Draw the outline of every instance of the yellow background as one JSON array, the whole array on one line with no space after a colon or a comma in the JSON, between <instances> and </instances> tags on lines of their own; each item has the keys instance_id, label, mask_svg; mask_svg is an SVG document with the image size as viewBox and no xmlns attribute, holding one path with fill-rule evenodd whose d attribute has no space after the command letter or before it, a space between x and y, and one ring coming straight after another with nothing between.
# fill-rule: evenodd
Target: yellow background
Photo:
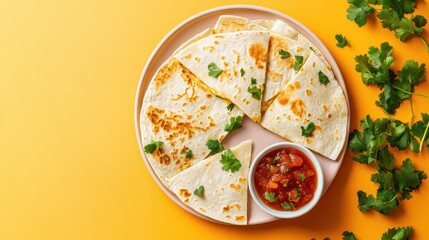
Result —
<instances>
[{"instance_id":1,"label":"yellow background","mask_svg":"<svg viewBox=\"0 0 429 240\"><path fill-rule=\"evenodd\" d=\"M367 26L361 28L346 19L346 0L321 1L317 0L298 1L284 0L259 1L191 0L170 1L164 0L106 0L102 1L86 0L65 1L51 0L2 0L0 4L0 239L244 239L299 239L322 238L340 239L344 230L353 231L359 239L379 239L382 233L391 227L413 225L415 239L429 239L428 216L429 182L425 181L412 200L406 201L388 217L374 212L362 213L358 210L356 193L359 189L375 194L376 185L369 181L374 169L351 161L351 153L347 154L335 180L314 210L307 215L293 221L283 220L251 227L226 226L204 221L184 211L164 194L152 178L142 160L135 135L133 113L135 93L141 72L152 51L166 34L179 23L197 13L218 6L234 4L254 4L278 10L298 20L314 32L329 48L341 69L347 86L351 109L351 129L357 128L361 118L370 113L373 118L385 116L374 103L379 92L377 88L364 86L355 70L354 56L365 53L370 45L378 46L385 40L394 46L395 67L399 67L408 59L414 59L421 63L429 64L429 55L417 38L404 43L396 39L373 18ZM417 167L429 173L429 156L427 148L422 154L396 153L399 161L411 156ZM421 111L429 111L429 99L413 97L417 121ZM352 47L336 48L334 36L340 32L348 38ZM407 122L410 113L409 102L405 101L396 117ZM418 1L418 12L428 17L429 7L427 2ZM429 94L429 82L427 80L416 88L416 92ZM423 36L429 40L428 31Z\"/></svg>"}]
</instances>

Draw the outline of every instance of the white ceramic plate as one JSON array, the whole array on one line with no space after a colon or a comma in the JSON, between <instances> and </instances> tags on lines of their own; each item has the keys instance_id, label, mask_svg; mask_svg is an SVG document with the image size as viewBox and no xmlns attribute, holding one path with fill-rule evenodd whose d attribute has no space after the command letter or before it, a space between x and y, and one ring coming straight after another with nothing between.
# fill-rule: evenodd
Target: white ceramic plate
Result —
<instances>
[{"instance_id":1,"label":"white ceramic plate","mask_svg":"<svg viewBox=\"0 0 429 240\"><path fill-rule=\"evenodd\" d=\"M148 85L156 71L167 58L171 56L174 51L187 40L209 27L213 27L220 15L234 15L244 17L251 19L264 19L275 20L279 19L289 24L306 37L320 50L330 64L337 80L343 89L347 102L348 110L349 106L348 96L343 78L337 64L328 50L315 34L303 25L294 19L280 12L265 8L255 6L243 5L232 5L211 9L200 13L189 18L177 26L166 35L153 52L146 64L141 76L137 90L135 104L135 125L137 137L141 153L148 169L154 179L162 190L177 204L192 214L204 219L217 222L217 221L202 215L181 202L177 197L162 184L154 172L145 156L141 141L140 122L140 112L144 95ZM252 157L256 156L261 150L271 144L285 140L277 135L263 128L246 117L243 121L243 126L239 131L235 131L228 135L222 142L225 147L232 147L247 139L253 139L253 144ZM326 191L334 179L342 163L346 149L346 142L338 159L335 162L315 153L322 167L324 174L324 193ZM248 224L252 225L264 223L277 220L278 219L265 213L258 207L249 194L248 219ZM347 135L349 131L350 119L350 111L349 110L347 128Z\"/></svg>"}]
</instances>

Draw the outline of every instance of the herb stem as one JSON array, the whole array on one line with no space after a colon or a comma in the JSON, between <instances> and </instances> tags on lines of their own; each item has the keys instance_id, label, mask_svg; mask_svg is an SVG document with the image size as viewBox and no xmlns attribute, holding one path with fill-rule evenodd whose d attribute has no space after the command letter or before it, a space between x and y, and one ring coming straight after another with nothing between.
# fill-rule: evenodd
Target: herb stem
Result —
<instances>
[{"instance_id":1,"label":"herb stem","mask_svg":"<svg viewBox=\"0 0 429 240\"><path fill-rule=\"evenodd\" d=\"M418 38L422 41L425 46L427 52L429 52L429 44L428 43L423 37L419 36Z\"/></svg>"},{"instance_id":2,"label":"herb stem","mask_svg":"<svg viewBox=\"0 0 429 240\"><path fill-rule=\"evenodd\" d=\"M393 85L393 89L394 88L398 90L408 94L413 95L424 97L429 98L429 95L421 94L410 92L398 87Z\"/></svg>"},{"instance_id":3,"label":"herb stem","mask_svg":"<svg viewBox=\"0 0 429 240\"><path fill-rule=\"evenodd\" d=\"M420 140L419 150L420 152L422 151L423 143L428 133L429 126L429 122L428 122L424 133L421 139Z\"/></svg>"},{"instance_id":4,"label":"herb stem","mask_svg":"<svg viewBox=\"0 0 429 240\"><path fill-rule=\"evenodd\" d=\"M410 101L411 114L410 118L409 123L412 123L414 115L413 105L412 104L412 100L411 95L409 99Z\"/></svg>"},{"instance_id":5,"label":"herb stem","mask_svg":"<svg viewBox=\"0 0 429 240\"><path fill-rule=\"evenodd\" d=\"M396 199L397 199L397 195L395 195L392 199L387 202L382 202L385 204L386 204L390 203Z\"/></svg>"}]
</instances>

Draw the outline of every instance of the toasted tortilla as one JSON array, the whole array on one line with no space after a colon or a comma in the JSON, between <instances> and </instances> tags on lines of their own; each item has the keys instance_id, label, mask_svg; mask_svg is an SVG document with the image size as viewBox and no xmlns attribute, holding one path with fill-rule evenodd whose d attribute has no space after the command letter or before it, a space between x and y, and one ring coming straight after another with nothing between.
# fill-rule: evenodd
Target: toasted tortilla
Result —
<instances>
[{"instance_id":1,"label":"toasted tortilla","mask_svg":"<svg viewBox=\"0 0 429 240\"><path fill-rule=\"evenodd\" d=\"M281 21L265 20L252 20L238 16L228 15L220 16L214 28L214 32L237 32L260 28L268 30L272 28L276 29L270 33L268 57L265 85L265 89L262 104L262 111L264 112L271 102L271 100L278 94L281 89L285 87L290 80L295 76L298 71L294 70L293 66L295 62L295 56L298 55L303 57L303 62L305 62L311 52L308 43L298 41L298 32L287 24ZM278 51L282 50L290 53L290 57L282 58Z\"/></svg>"},{"instance_id":2,"label":"toasted tortilla","mask_svg":"<svg viewBox=\"0 0 429 240\"><path fill-rule=\"evenodd\" d=\"M333 74L329 67L322 62L315 53L312 53L299 72L279 94L265 113L260 124L267 129L293 142L300 143L313 150L333 160L337 159L344 145L346 135L348 110L346 100L342 88L335 79ZM301 127L307 128L310 122L315 123L315 129L309 137L302 136ZM324 85L319 82L319 70L330 80L328 84Z\"/></svg>"},{"instance_id":3,"label":"toasted tortilla","mask_svg":"<svg viewBox=\"0 0 429 240\"><path fill-rule=\"evenodd\" d=\"M223 165L220 161L225 151L212 156L200 162L180 173L176 176L168 180L171 189L181 201L203 215L222 222L240 225L247 225L247 188L249 165L251 154L252 141L248 140L243 142L235 147L231 148L233 155L240 161L241 165L240 169L235 172L222 170ZM200 185L204 187L201 197L194 194L195 189L199 189Z\"/></svg>"},{"instance_id":4,"label":"toasted tortilla","mask_svg":"<svg viewBox=\"0 0 429 240\"><path fill-rule=\"evenodd\" d=\"M251 119L256 122L259 122L261 117L261 102L263 95L268 48L269 33L265 31L244 31L240 32L215 34L201 39L192 43L176 54L175 57L188 69L200 79L219 96L227 99L231 101L237 106ZM221 74L217 77L209 76L209 72L208 67L213 63L222 70ZM259 89L261 92L259 99L256 98L247 90L251 87ZM254 78L255 84L251 83Z\"/></svg>"},{"instance_id":5,"label":"toasted tortilla","mask_svg":"<svg viewBox=\"0 0 429 240\"><path fill-rule=\"evenodd\" d=\"M235 106L230 112L227 108L229 101L219 98L205 89L205 85L188 70L183 67L176 59L170 58L156 72L146 91L141 110L141 125L142 145L145 146L153 141L162 141L163 145L152 153L146 153L147 158L154 171L164 185L167 179L172 177L206 157L210 151L205 144L210 139L222 140L227 134L223 129L230 121L230 117L243 116L242 112ZM186 154L188 150L192 151L192 157L186 159Z\"/></svg>"}]
</instances>

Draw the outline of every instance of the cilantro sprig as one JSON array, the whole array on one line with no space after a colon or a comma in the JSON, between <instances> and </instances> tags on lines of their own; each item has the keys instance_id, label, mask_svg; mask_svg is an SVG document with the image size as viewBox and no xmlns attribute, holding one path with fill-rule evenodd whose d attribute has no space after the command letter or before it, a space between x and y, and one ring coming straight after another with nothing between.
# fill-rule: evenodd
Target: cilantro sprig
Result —
<instances>
[{"instance_id":1,"label":"cilantro sprig","mask_svg":"<svg viewBox=\"0 0 429 240\"><path fill-rule=\"evenodd\" d=\"M232 151L229 149L228 149L221 155L221 159L220 161L223 165L221 170L235 172L239 170L241 167L242 166L240 161L234 156Z\"/></svg>"},{"instance_id":2,"label":"cilantro sprig","mask_svg":"<svg viewBox=\"0 0 429 240\"><path fill-rule=\"evenodd\" d=\"M155 149L161 148L159 147L163 146L163 142L161 141L152 141L152 142L144 146L144 150L146 153L150 153L151 154L157 150Z\"/></svg>"},{"instance_id":3,"label":"cilantro sprig","mask_svg":"<svg viewBox=\"0 0 429 240\"><path fill-rule=\"evenodd\" d=\"M414 87L419 84L424 80L425 76L426 64L420 64L413 60L407 60L400 71L396 73L391 69L395 61L395 60L391 55L393 48L386 41L380 45L380 48L371 46L368 51L368 54L355 56L356 65L355 70L361 74L361 79L365 85L377 85L382 91L379 95L378 101L376 101L376 105L382 108L387 114L394 114L404 100L411 98L411 95L416 95L429 98L429 95L418 94L414 93Z\"/></svg>"},{"instance_id":4,"label":"cilantro sprig","mask_svg":"<svg viewBox=\"0 0 429 240\"><path fill-rule=\"evenodd\" d=\"M368 194L363 191L358 191L358 208L363 212L373 209L385 215L389 215L393 209L397 208L401 201L410 199L412 197L411 193L419 188L423 180L427 178L426 173L415 169L411 160L407 158L399 168L395 168L395 164L396 160L393 154L389 152L388 144L393 147L403 150L409 146L413 151L417 150L411 146L417 141L414 135L408 126L398 120L394 120L385 118L380 118L373 121L369 115L360 121L362 132L355 130L350 134L349 143L349 149L354 152L358 152L358 155L352 157L354 161L364 164L374 164L378 172L371 176L371 181L375 183L379 184L376 195ZM422 121L418 126L414 125L410 128L421 128Z\"/></svg>"},{"instance_id":5,"label":"cilantro sprig","mask_svg":"<svg viewBox=\"0 0 429 240\"><path fill-rule=\"evenodd\" d=\"M300 129L301 127L301 132L302 136L308 137L311 136L311 135L315 129L315 124L312 122L311 122L306 126L308 127L301 126Z\"/></svg>"},{"instance_id":6,"label":"cilantro sprig","mask_svg":"<svg viewBox=\"0 0 429 240\"><path fill-rule=\"evenodd\" d=\"M396 228L391 228L387 231L382 235L381 240L397 240L401 239L405 240L407 239L411 239L412 233L412 227L400 227Z\"/></svg>"},{"instance_id":7,"label":"cilantro sprig","mask_svg":"<svg viewBox=\"0 0 429 240\"><path fill-rule=\"evenodd\" d=\"M203 194L205 189L203 185L201 185L201 186L195 189L193 193L195 193L193 194L199 197L203 197Z\"/></svg>"},{"instance_id":8,"label":"cilantro sprig","mask_svg":"<svg viewBox=\"0 0 429 240\"><path fill-rule=\"evenodd\" d=\"M219 141L215 139L210 139L206 142L206 146L209 148L210 152L210 155L213 155L223 151L224 149L224 148L220 142L221 141Z\"/></svg>"},{"instance_id":9,"label":"cilantro sprig","mask_svg":"<svg viewBox=\"0 0 429 240\"><path fill-rule=\"evenodd\" d=\"M277 199L275 195L275 192L270 192L266 191L265 193L264 191L264 197L267 201L271 203L276 201Z\"/></svg>"},{"instance_id":10,"label":"cilantro sprig","mask_svg":"<svg viewBox=\"0 0 429 240\"><path fill-rule=\"evenodd\" d=\"M218 67L214 62L211 62L208 66L208 75L215 78L219 77L219 75L224 71Z\"/></svg>"},{"instance_id":11,"label":"cilantro sprig","mask_svg":"<svg viewBox=\"0 0 429 240\"><path fill-rule=\"evenodd\" d=\"M392 1L357 0L347 0L349 6L347 9L347 17L350 21L354 21L360 28L367 23L367 19L371 14L376 13L377 18L381 21L382 27L394 32L395 37L404 42L412 36L418 37L423 43L427 51L429 51L429 45L425 39L422 36L424 29L423 27L428 23L425 17L421 15L415 15L413 14L416 7L416 0ZM381 8L376 8L380 6L381 4Z\"/></svg>"},{"instance_id":12,"label":"cilantro sprig","mask_svg":"<svg viewBox=\"0 0 429 240\"><path fill-rule=\"evenodd\" d=\"M242 118L241 116L237 116L235 117L231 117L230 119L230 123L225 126L224 130L228 132L232 132L234 130L242 127Z\"/></svg>"},{"instance_id":13,"label":"cilantro sprig","mask_svg":"<svg viewBox=\"0 0 429 240\"><path fill-rule=\"evenodd\" d=\"M344 47L349 45L349 43L345 36L344 36L341 34L337 34L336 33L335 38L337 41L337 42L336 46L340 48L344 48Z\"/></svg>"}]
</instances>

